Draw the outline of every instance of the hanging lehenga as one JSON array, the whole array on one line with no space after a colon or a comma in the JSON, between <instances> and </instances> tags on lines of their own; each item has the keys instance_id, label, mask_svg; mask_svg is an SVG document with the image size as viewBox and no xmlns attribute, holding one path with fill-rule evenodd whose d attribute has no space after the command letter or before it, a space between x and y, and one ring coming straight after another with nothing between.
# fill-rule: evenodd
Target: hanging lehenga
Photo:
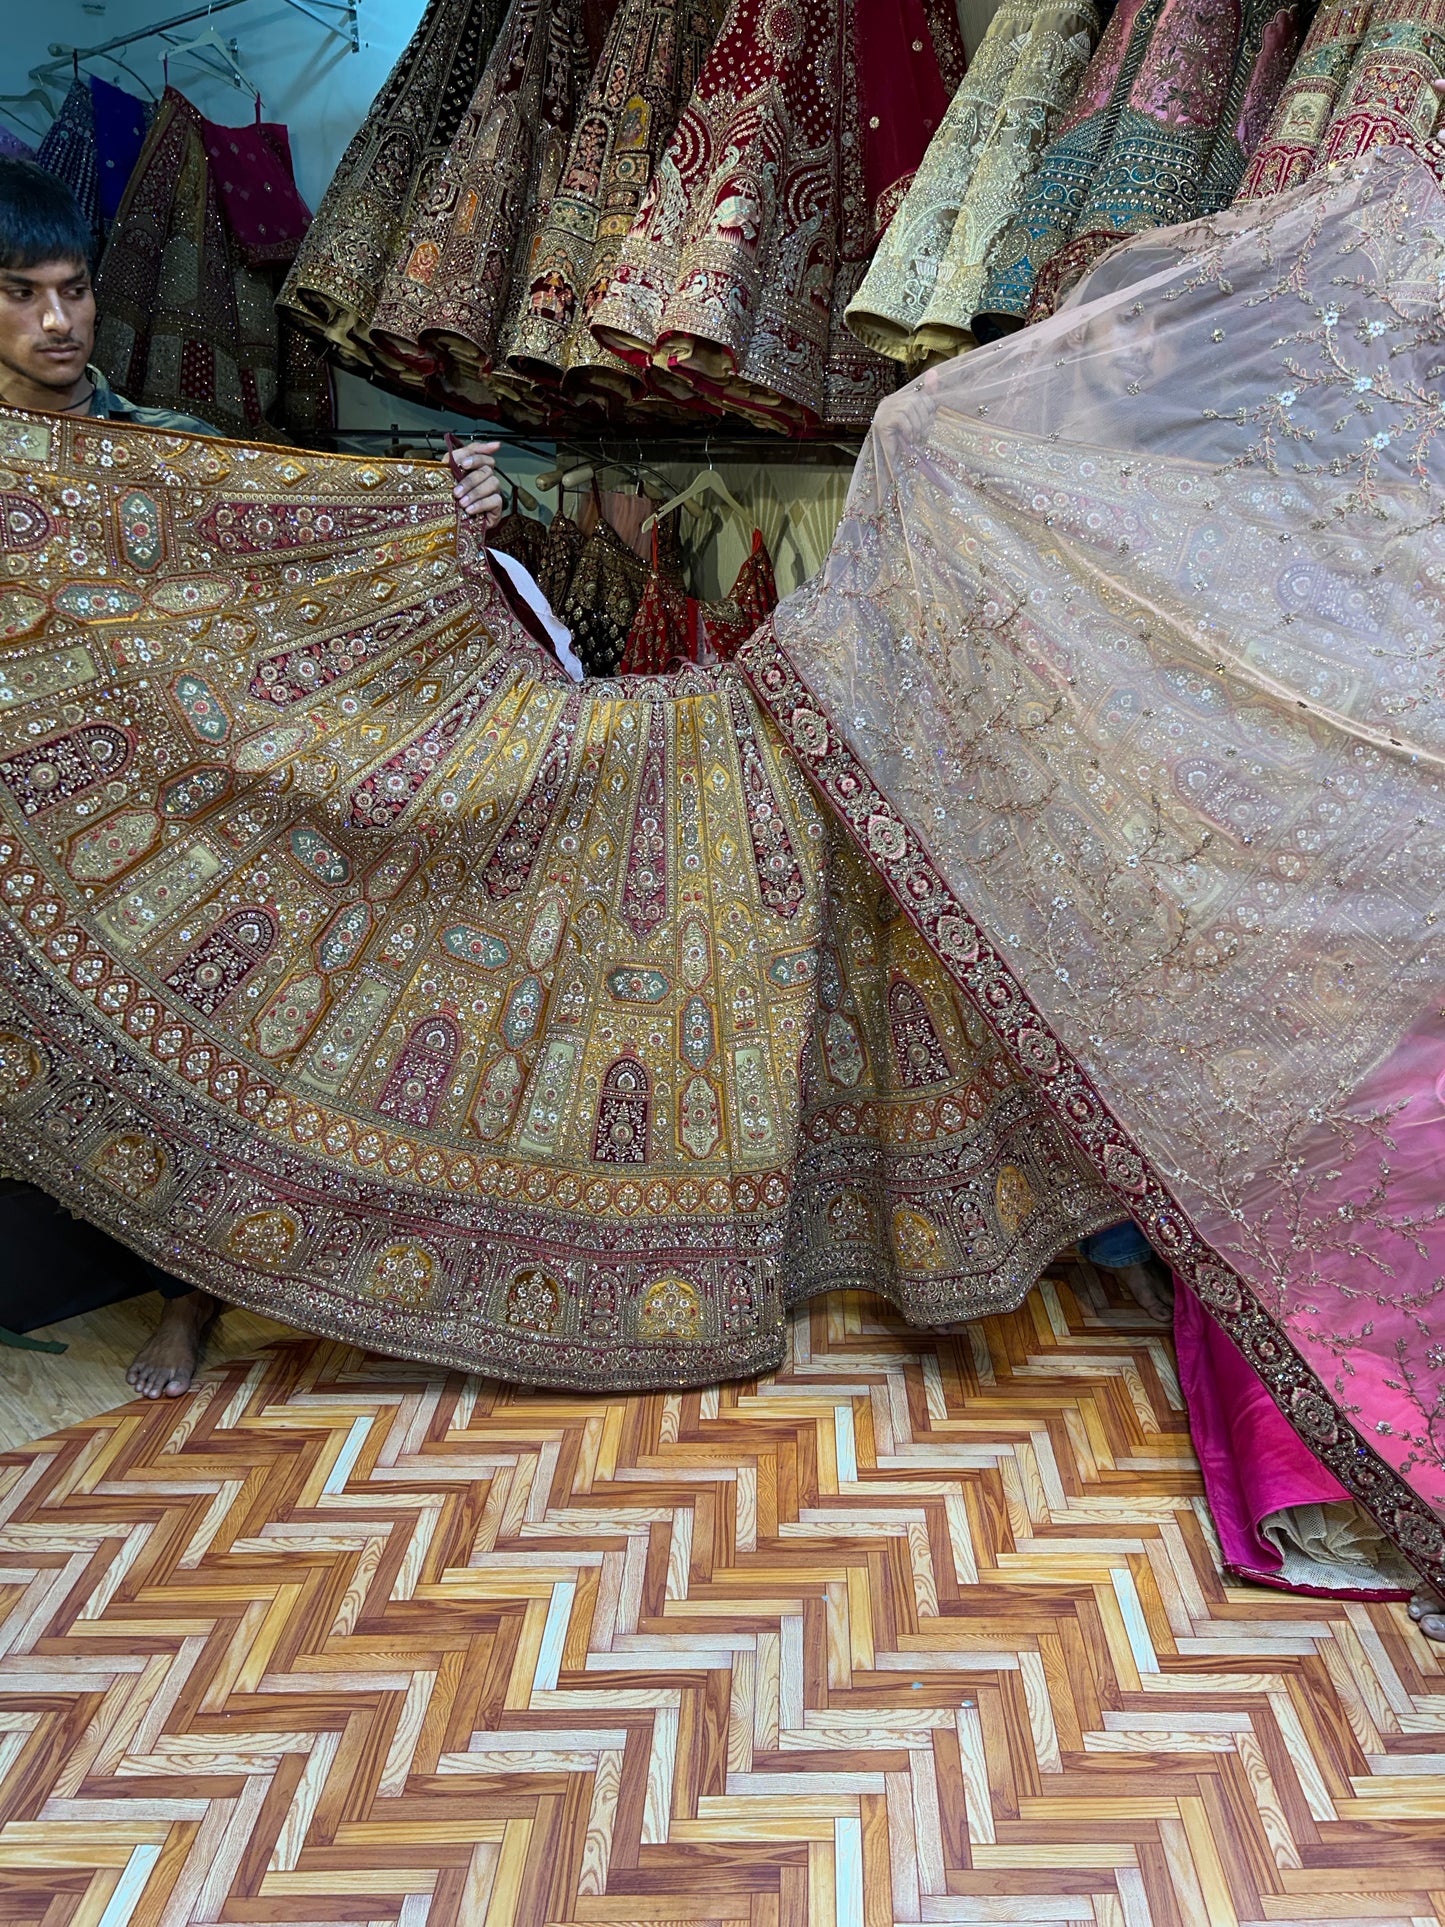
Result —
<instances>
[{"instance_id":1,"label":"hanging lehenga","mask_svg":"<svg viewBox=\"0 0 1445 1927\"><path fill-rule=\"evenodd\" d=\"M574 687L514 625L454 508L446 470L205 441L69 417L0 414L4 557L0 729L0 1150L6 1162L173 1272L306 1327L399 1354L558 1385L675 1386L769 1369L782 1355L786 1306L834 1283L877 1289L929 1324L1013 1306L1062 1244L1129 1211L1232 1338L1311 1450L1428 1574L1444 1579L1441 1351L1441 919L1445 904L1445 734L1437 679L1445 557L1445 412L1437 394L1445 203L1431 174L1396 146L1293 192L1116 250L1057 317L931 372L879 412L826 568L723 668Z\"/></svg>"},{"instance_id":2,"label":"hanging lehenga","mask_svg":"<svg viewBox=\"0 0 1445 1927\"><path fill-rule=\"evenodd\" d=\"M102 223L94 98L88 77L82 78L77 73L35 156L37 163L69 186L82 215L97 241L101 238Z\"/></svg>"},{"instance_id":3,"label":"hanging lehenga","mask_svg":"<svg viewBox=\"0 0 1445 1927\"><path fill-rule=\"evenodd\" d=\"M865 424L895 379L889 365L850 335L843 318L878 233L901 195L944 109L943 71L962 71L955 16L940 0L915 10L893 0L866 23L872 68L860 79L855 0L735 0L591 321L599 341L644 374L655 389L683 400L698 396L768 426L797 429L820 423ZM887 91L890 74L906 92L936 99L934 126L903 122L865 111L859 87Z\"/></svg>"},{"instance_id":4,"label":"hanging lehenga","mask_svg":"<svg viewBox=\"0 0 1445 1927\"><path fill-rule=\"evenodd\" d=\"M268 123L232 130L207 122L182 94L167 87L122 200L96 276L96 358L130 400L193 414L227 431L254 432L266 426L311 435L327 432L332 422L330 371L275 306L277 264L294 252L306 211L295 190L285 129ZM231 176L213 166L207 144L228 156ZM286 231L261 203L284 201ZM259 190L253 203L245 197L251 185ZM230 194L236 226L226 214Z\"/></svg>"},{"instance_id":5,"label":"hanging lehenga","mask_svg":"<svg viewBox=\"0 0 1445 1927\"><path fill-rule=\"evenodd\" d=\"M1307 178L1316 165L1351 159L1377 143L1402 139L1421 143L1432 133L1439 105L1430 83L1445 74L1445 5L1437 0L1324 0L1248 169L1239 198L1252 199L1283 190Z\"/></svg>"},{"instance_id":6,"label":"hanging lehenga","mask_svg":"<svg viewBox=\"0 0 1445 1927\"><path fill-rule=\"evenodd\" d=\"M1299 35L1304 0L1124 0L1119 0L1070 112L1037 169L1020 209L996 247L976 311L994 322L1036 319L1051 312L1091 264L1120 240L1154 227L1182 223L1221 207L1231 199L1290 69Z\"/></svg>"},{"instance_id":7,"label":"hanging lehenga","mask_svg":"<svg viewBox=\"0 0 1445 1927\"><path fill-rule=\"evenodd\" d=\"M578 104L587 79L580 0L513 0L480 83L431 188L386 278L373 319L372 348L383 366L425 384L433 399L479 408L495 402L498 391L488 379L498 359L511 305L526 267L528 239L546 215L561 178Z\"/></svg>"},{"instance_id":8,"label":"hanging lehenga","mask_svg":"<svg viewBox=\"0 0 1445 1927\"><path fill-rule=\"evenodd\" d=\"M144 144L152 106L95 75L90 80L94 117L98 207L102 226L113 222Z\"/></svg>"},{"instance_id":9,"label":"hanging lehenga","mask_svg":"<svg viewBox=\"0 0 1445 1927\"><path fill-rule=\"evenodd\" d=\"M408 232L416 208L424 202L480 79L503 13L502 0L430 0L422 21L346 150L279 296L282 307L302 326L323 336L340 362L364 372L370 369L369 332L383 280Z\"/></svg>"},{"instance_id":10,"label":"hanging lehenga","mask_svg":"<svg viewBox=\"0 0 1445 1927\"><path fill-rule=\"evenodd\" d=\"M973 344L972 324L995 244L1011 220L1047 143L1075 94L1100 32L1105 9L1092 0L1004 0L989 28L847 313L848 325L865 344L913 367Z\"/></svg>"},{"instance_id":11,"label":"hanging lehenga","mask_svg":"<svg viewBox=\"0 0 1445 1927\"><path fill-rule=\"evenodd\" d=\"M719 25L723 0L624 0L615 15L603 54L582 102L561 178L529 247L525 277L516 292L502 350L510 375L547 388L565 388L568 401L591 399L613 406L641 398L642 379L594 339L589 324L623 240L632 225L660 155L689 99Z\"/></svg>"}]
</instances>

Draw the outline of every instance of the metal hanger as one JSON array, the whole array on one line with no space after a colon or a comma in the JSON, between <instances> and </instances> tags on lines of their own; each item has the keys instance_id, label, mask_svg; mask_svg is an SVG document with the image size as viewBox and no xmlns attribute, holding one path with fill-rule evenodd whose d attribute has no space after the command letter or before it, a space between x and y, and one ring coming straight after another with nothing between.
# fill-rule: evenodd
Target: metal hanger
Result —
<instances>
[{"instance_id":1,"label":"metal hanger","mask_svg":"<svg viewBox=\"0 0 1445 1927\"><path fill-rule=\"evenodd\" d=\"M0 95L0 106L7 110L10 118L16 121L28 131L43 137L49 122L53 121L58 111L58 104L51 99L46 87L37 85L23 93ZM38 128L15 110L33 103L38 106L47 118L47 126Z\"/></svg>"},{"instance_id":2,"label":"metal hanger","mask_svg":"<svg viewBox=\"0 0 1445 1927\"><path fill-rule=\"evenodd\" d=\"M262 98L260 90L241 67L237 58L237 41L224 41L214 26L207 25L192 36L179 38L164 32L159 35L168 49L164 59L167 72L171 55L195 57L204 70L252 94L259 105Z\"/></svg>"},{"instance_id":3,"label":"metal hanger","mask_svg":"<svg viewBox=\"0 0 1445 1927\"><path fill-rule=\"evenodd\" d=\"M87 59L104 59L127 76L139 87L152 102L156 102L157 96L152 86L130 65L115 54L107 52L89 56L77 54L77 60L82 62Z\"/></svg>"},{"instance_id":4,"label":"metal hanger","mask_svg":"<svg viewBox=\"0 0 1445 1927\"><path fill-rule=\"evenodd\" d=\"M151 38L169 39L175 29L201 20L209 25L211 16L240 5L249 4L249 0L208 0L206 4L126 32L93 47L77 49L62 43L51 43L48 50L53 59L32 70L31 77L43 85L57 84L65 62L76 58L88 60ZM303 14L345 41L352 52L360 51L357 0L281 0L284 5ZM235 78L234 45L221 44L226 65L211 67L208 58L202 62L213 72L255 92L248 80Z\"/></svg>"}]
</instances>

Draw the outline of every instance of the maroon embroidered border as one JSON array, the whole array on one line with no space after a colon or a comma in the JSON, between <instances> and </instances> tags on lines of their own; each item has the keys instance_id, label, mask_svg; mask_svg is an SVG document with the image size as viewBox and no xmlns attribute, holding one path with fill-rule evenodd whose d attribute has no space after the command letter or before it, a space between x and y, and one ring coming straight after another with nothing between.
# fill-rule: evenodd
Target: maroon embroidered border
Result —
<instances>
[{"instance_id":1,"label":"maroon embroidered border","mask_svg":"<svg viewBox=\"0 0 1445 1927\"><path fill-rule=\"evenodd\" d=\"M944 968L987 1020L1020 1070L1038 1087L1078 1149L1249 1361L1300 1438L1434 1585L1445 1586L1445 1527L1430 1508L1340 1413L1324 1384L1238 1273L1204 1240L1147 1158L1105 1104L954 892L923 842L882 793L836 728L830 722L768 622L735 659L814 783Z\"/></svg>"}]
</instances>

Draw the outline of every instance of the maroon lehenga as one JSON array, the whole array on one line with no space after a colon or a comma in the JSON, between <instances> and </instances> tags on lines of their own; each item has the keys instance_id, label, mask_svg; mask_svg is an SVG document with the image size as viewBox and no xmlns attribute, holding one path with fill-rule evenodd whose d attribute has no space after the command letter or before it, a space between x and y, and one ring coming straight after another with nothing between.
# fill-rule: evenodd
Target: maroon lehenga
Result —
<instances>
[{"instance_id":1,"label":"maroon lehenga","mask_svg":"<svg viewBox=\"0 0 1445 1927\"><path fill-rule=\"evenodd\" d=\"M861 13L852 0L736 0L592 319L596 337L671 396L698 396L771 426L796 429L818 423L864 424L895 381L891 366L853 339L842 321L884 216L911 176L933 130L920 124L893 131L885 152L882 126L864 128L855 38ZM917 87L940 119L945 96L939 73L962 69L952 11L941 3L925 11L891 0L865 32L875 62L891 48L897 72L933 70Z\"/></svg>"}]
</instances>

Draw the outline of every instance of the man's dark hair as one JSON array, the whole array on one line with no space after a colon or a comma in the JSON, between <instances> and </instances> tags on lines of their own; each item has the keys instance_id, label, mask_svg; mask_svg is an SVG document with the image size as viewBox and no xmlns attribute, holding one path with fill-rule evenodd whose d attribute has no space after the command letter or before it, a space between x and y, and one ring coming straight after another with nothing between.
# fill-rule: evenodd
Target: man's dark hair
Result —
<instances>
[{"instance_id":1,"label":"man's dark hair","mask_svg":"<svg viewBox=\"0 0 1445 1927\"><path fill-rule=\"evenodd\" d=\"M0 156L0 269L25 270L59 260L89 266L93 241L91 230L71 190L58 178L30 160Z\"/></svg>"}]
</instances>

